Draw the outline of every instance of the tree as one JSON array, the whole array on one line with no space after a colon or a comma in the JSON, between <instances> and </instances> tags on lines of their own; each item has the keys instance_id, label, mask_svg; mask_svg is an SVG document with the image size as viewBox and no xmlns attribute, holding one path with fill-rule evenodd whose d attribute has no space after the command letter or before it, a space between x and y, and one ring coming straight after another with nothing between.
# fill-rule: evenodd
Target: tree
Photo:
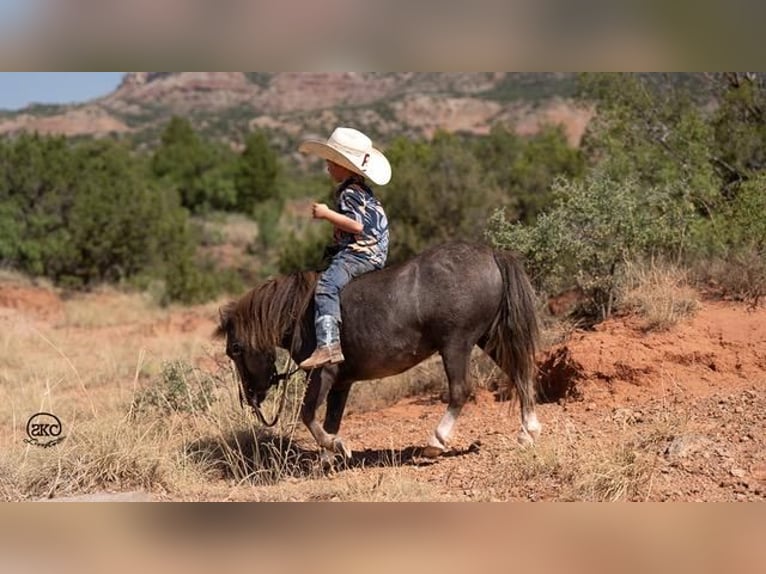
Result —
<instances>
[{"instance_id":1,"label":"tree","mask_svg":"<svg viewBox=\"0 0 766 574\"><path fill-rule=\"evenodd\" d=\"M495 187L501 192L498 207L506 208L512 218L531 223L549 204L552 198L551 187L557 177L573 178L581 176L584 170L584 162L579 150L569 145L563 130L560 126L546 126L538 133L528 137L518 135L506 126L499 124L494 126L487 137L478 139L476 145L476 157Z\"/></svg>"},{"instance_id":2,"label":"tree","mask_svg":"<svg viewBox=\"0 0 766 574\"><path fill-rule=\"evenodd\" d=\"M715 150L713 161L724 182L724 196L731 199L737 192L739 185L766 171L766 86L761 75L750 73L733 73L715 74L710 76L720 102L712 121L715 137Z\"/></svg>"},{"instance_id":3,"label":"tree","mask_svg":"<svg viewBox=\"0 0 766 574\"><path fill-rule=\"evenodd\" d=\"M720 197L720 181L711 163L711 152L714 142L714 132L695 99L689 93L688 84L668 76L625 73L585 74L580 76L580 97L587 101L596 103L596 114L583 138L583 150L591 165L598 165L600 170L616 181L634 177L641 187L672 185L683 194L682 201L691 201L700 212L708 215L716 210Z\"/></svg>"},{"instance_id":4,"label":"tree","mask_svg":"<svg viewBox=\"0 0 766 574\"><path fill-rule=\"evenodd\" d=\"M440 132L430 142L413 140L401 137L393 141L386 152L392 166L394 175L389 185L379 191L391 227L390 262L401 261L432 245L452 239L480 239L493 199L498 194L486 176L468 145L457 135Z\"/></svg>"},{"instance_id":5,"label":"tree","mask_svg":"<svg viewBox=\"0 0 766 574\"><path fill-rule=\"evenodd\" d=\"M198 301L233 283L231 275L214 271L196 258L197 240L175 188L156 184L143 158L135 155L123 144L106 139L71 142L61 138L23 135L14 140L0 142L0 259L2 263L33 275L43 275L66 287L81 288L104 282L147 284L151 280L161 280L165 287L164 300Z\"/></svg>"},{"instance_id":6,"label":"tree","mask_svg":"<svg viewBox=\"0 0 766 574\"><path fill-rule=\"evenodd\" d=\"M237 161L236 178L237 202L237 210L247 214L253 214L256 206L260 203L277 198L279 194L277 186L277 180L279 173L278 159L276 153L270 145L266 135L261 131L251 132L246 138L244 149Z\"/></svg>"},{"instance_id":7,"label":"tree","mask_svg":"<svg viewBox=\"0 0 766 574\"><path fill-rule=\"evenodd\" d=\"M151 163L153 172L165 184L173 187L178 190L183 206L195 213L205 212L212 209L229 210L236 208L237 200L237 193L234 182L235 170L235 156L228 148L202 140L187 120L174 116L169 122L162 135L160 144L154 153Z\"/></svg>"}]
</instances>

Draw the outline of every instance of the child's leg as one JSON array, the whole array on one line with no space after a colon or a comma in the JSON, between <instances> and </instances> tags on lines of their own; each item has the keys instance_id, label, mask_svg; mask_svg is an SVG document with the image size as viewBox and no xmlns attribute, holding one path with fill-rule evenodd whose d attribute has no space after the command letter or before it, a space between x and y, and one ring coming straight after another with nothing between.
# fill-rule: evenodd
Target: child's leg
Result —
<instances>
[{"instance_id":1,"label":"child's leg","mask_svg":"<svg viewBox=\"0 0 766 574\"><path fill-rule=\"evenodd\" d=\"M340 323L341 319L340 300L340 292L353 278L366 272L373 270L374 266L366 260L355 255L342 252L334 257L329 267L320 275L315 292L315 319L317 323L320 317L333 317L336 323Z\"/></svg>"},{"instance_id":2,"label":"child's leg","mask_svg":"<svg viewBox=\"0 0 766 574\"><path fill-rule=\"evenodd\" d=\"M354 255L343 253L339 253L332 261L328 269L321 273L315 292L315 319L317 346L313 354L306 360L302 362L300 366L305 369L315 368L329 362L336 363L344 360L340 344L340 324L341 320L340 297L341 290L355 277L374 268L369 262Z\"/></svg>"}]
</instances>

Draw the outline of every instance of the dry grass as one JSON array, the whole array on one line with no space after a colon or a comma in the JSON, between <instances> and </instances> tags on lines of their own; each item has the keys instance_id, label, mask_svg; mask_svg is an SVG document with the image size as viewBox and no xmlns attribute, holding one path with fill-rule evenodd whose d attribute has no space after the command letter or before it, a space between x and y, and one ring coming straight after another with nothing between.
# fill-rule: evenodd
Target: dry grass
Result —
<instances>
[{"instance_id":1,"label":"dry grass","mask_svg":"<svg viewBox=\"0 0 766 574\"><path fill-rule=\"evenodd\" d=\"M695 291L689 284L688 272L678 267L665 263L652 262L628 265L626 276L626 292L623 299L624 306L635 312L644 319L646 331L660 331L668 329L697 311L699 304Z\"/></svg>"},{"instance_id":2,"label":"dry grass","mask_svg":"<svg viewBox=\"0 0 766 574\"><path fill-rule=\"evenodd\" d=\"M16 428L0 455L0 492L5 500L61 496L107 490L148 490L160 495L198 489L209 480L227 480L234 484L265 485L277 483L289 477L307 477L314 471L306 465L307 458L293 440L292 431L296 427L293 413L273 434L256 428L248 414L240 408L231 372L227 368L214 376L175 362L146 386L137 390L132 399L107 410L102 403L94 417L83 404L71 415L52 408L62 420L66 437L57 447L44 449L23 444L24 429Z\"/></svg>"},{"instance_id":3,"label":"dry grass","mask_svg":"<svg viewBox=\"0 0 766 574\"><path fill-rule=\"evenodd\" d=\"M698 264L695 270L695 275L699 281L712 287L722 295L744 301L753 307L757 307L766 296L766 262L762 254L754 249L734 254L727 258L719 258Z\"/></svg>"},{"instance_id":4,"label":"dry grass","mask_svg":"<svg viewBox=\"0 0 766 574\"><path fill-rule=\"evenodd\" d=\"M4 500L23 500L74 495L102 491L146 490L159 497L186 498L193 492L202 500L227 484L223 498L252 498L257 488L272 487L256 496L260 499L295 499L300 489L302 500L414 500L427 497L428 488L414 481L387 475L374 484L366 473L352 474L347 481L328 480L313 442L297 418L304 385L297 375L287 384L287 407L278 426L272 432L256 425L253 415L240 406L235 376L227 360L212 368L200 369L182 360L167 361L148 369L146 354L109 364L97 359L86 369L78 352L70 352L65 338L35 330L23 336L5 338L2 364L13 368L15 375L2 380L3 394L11 400L5 403L11 424L0 447L0 496ZM59 415L64 425L65 440L51 449L24 444L26 418L42 409ZM9 359L26 344L37 358L46 356L50 372L27 372L22 365ZM276 408L277 396L271 396L264 407L269 417ZM99 386L106 374L114 375L109 388ZM305 481L311 481L312 487L306 490ZM395 460L387 468L396 469Z\"/></svg>"},{"instance_id":5,"label":"dry grass","mask_svg":"<svg viewBox=\"0 0 766 574\"><path fill-rule=\"evenodd\" d=\"M613 502L618 501L644 501L651 497L654 480L658 472L658 460L674 436L683 434L688 422L683 416L668 409L655 412L639 425L614 416L604 416L603 431L596 436L586 436L573 420L562 414L549 421L543 439L533 448L516 451L502 476L503 480L525 484L533 483L546 489L545 497L563 501Z\"/></svg>"},{"instance_id":6,"label":"dry grass","mask_svg":"<svg viewBox=\"0 0 766 574\"><path fill-rule=\"evenodd\" d=\"M273 432L259 428L250 412L241 409L231 365L212 349L217 343L211 340L216 304L209 305L211 323L191 324L182 335L172 329L179 313L156 306L149 297L107 290L64 301L53 318L38 317L12 309L0 316L0 425L0 498L8 501L82 494L105 490L147 490L160 497L183 498L197 492L200 499L220 490L235 492L238 498L250 498L253 489L313 480L323 492L306 495L320 499L355 499L368 491L370 497L417 498L423 489L388 477L372 488L366 475L343 483L327 483L312 440L296 418L304 387L298 376L289 383L286 413ZM65 440L51 449L25 444L27 418L39 411L53 412L63 421ZM387 402L423 389L420 384L408 381L380 386L390 393ZM364 398L364 392L357 394L361 403L371 405L381 398ZM267 497L293 496L277 487ZM413 382L423 371L409 374ZM196 309L197 316L209 309ZM276 407L267 403L266 411Z\"/></svg>"},{"instance_id":7,"label":"dry grass","mask_svg":"<svg viewBox=\"0 0 766 574\"><path fill-rule=\"evenodd\" d=\"M125 325L137 326L149 324L165 320L169 317L171 310L159 306L151 295L147 293L127 293L118 291L112 288L105 287L95 292L84 294L75 294L65 302L63 317L56 326L63 328L72 327L87 329Z\"/></svg>"}]
</instances>

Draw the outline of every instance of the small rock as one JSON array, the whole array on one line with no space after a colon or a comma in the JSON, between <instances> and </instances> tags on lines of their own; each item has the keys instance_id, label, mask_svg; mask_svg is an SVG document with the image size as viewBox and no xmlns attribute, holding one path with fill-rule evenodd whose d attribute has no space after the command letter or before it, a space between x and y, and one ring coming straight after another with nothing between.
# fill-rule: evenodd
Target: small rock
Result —
<instances>
[{"instance_id":1,"label":"small rock","mask_svg":"<svg viewBox=\"0 0 766 574\"><path fill-rule=\"evenodd\" d=\"M674 439L666 449L665 454L672 459L677 459L686 457L696 453L708 447L710 442L707 438L695 435L682 435Z\"/></svg>"},{"instance_id":2,"label":"small rock","mask_svg":"<svg viewBox=\"0 0 766 574\"><path fill-rule=\"evenodd\" d=\"M614 411L612 416L613 420L618 423L623 424L631 424L636 422L637 417L633 410L628 408L619 408Z\"/></svg>"},{"instance_id":3,"label":"small rock","mask_svg":"<svg viewBox=\"0 0 766 574\"><path fill-rule=\"evenodd\" d=\"M759 464L752 469L752 477L755 479L764 483L766 483L766 464Z\"/></svg>"},{"instance_id":4,"label":"small rock","mask_svg":"<svg viewBox=\"0 0 766 574\"><path fill-rule=\"evenodd\" d=\"M746 475L746 471L740 468L735 467L730 470L730 474L735 477L738 478L744 478Z\"/></svg>"}]
</instances>

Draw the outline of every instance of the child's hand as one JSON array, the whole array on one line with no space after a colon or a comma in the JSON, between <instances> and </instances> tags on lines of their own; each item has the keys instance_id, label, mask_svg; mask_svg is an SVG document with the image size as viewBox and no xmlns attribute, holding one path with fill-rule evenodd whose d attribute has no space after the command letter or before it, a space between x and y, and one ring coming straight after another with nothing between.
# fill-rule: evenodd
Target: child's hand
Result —
<instances>
[{"instance_id":1,"label":"child's hand","mask_svg":"<svg viewBox=\"0 0 766 574\"><path fill-rule=\"evenodd\" d=\"M313 203L312 214L314 219L327 219L327 214L331 211L326 204L322 203Z\"/></svg>"}]
</instances>

